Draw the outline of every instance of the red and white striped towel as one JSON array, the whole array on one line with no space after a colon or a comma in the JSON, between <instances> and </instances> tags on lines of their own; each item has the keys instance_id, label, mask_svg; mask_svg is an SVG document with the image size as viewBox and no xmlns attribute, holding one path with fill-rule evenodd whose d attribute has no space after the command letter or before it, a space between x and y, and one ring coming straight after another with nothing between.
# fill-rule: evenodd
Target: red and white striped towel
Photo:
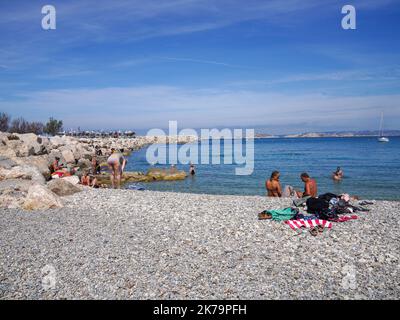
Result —
<instances>
[{"instance_id":1,"label":"red and white striped towel","mask_svg":"<svg viewBox=\"0 0 400 320\"><path fill-rule=\"evenodd\" d=\"M356 215L352 215L350 216L340 216L339 218L331 220L331 221L336 222L344 222L355 219L358 219L358 216Z\"/></svg>"},{"instance_id":2,"label":"red and white striped towel","mask_svg":"<svg viewBox=\"0 0 400 320\"><path fill-rule=\"evenodd\" d=\"M307 220L301 219L297 219L299 220L288 220L284 222L287 224L294 230L298 229L302 227L310 228L315 227L319 225L325 228L330 228L332 227L332 223L326 220L317 219Z\"/></svg>"}]
</instances>

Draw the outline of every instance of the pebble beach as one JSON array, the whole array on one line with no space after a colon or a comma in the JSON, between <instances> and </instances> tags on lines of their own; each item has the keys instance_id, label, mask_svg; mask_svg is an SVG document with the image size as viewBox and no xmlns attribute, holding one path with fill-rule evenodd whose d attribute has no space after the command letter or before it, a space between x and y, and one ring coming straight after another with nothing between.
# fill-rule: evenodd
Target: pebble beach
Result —
<instances>
[{"instance_id":1,"label":"pebble beach","mask_svg":"<svg viewBox=\"0 0 400 320\"><path fill-rule=\"evenodd\" d=\"M400 299L400 266L399 262L400 242L399 221L400 201L378 201L368 206L371 212L359 212L358 219L340 223L334 223L332 229L314 237L306 230L299 234L282 222L258 220L257 213L265 209L276 209L290 206L290 199L275 199L258 196L235 196L106 189L88 189L70 196L61 197L65 207L41 211L30 212L17 209L0 208L0 299Z\"/></svg>"}]
</instances>

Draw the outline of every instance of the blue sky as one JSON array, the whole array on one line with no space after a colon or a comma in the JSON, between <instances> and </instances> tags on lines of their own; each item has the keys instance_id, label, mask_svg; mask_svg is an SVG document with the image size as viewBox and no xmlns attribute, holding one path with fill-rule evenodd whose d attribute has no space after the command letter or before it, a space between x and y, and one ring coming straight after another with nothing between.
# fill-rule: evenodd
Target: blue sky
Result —
<instances>
[{"instance_id":1,"label":"blue sky","mask_svg":"<svg viewBox=\"0 0 400 320\"><path fill-rule=\"evenodd\" d=\"M157 127L166 128L169 120L177 120L180 128L237 127L262 127L272 133L316 131L377 129L381 110L385 112L385 128L400 129L400 22L400 0L329 1L310 0L234 1L189 0L123 1L88 0L4 1L0 2L0 111L32 120L45 121L50 115L64 120L65 128L98 129L118 128L140 130ZM57 11L57 30L44 31L41 27L41 7L46 4L53 4ZM357 11L357 30L343 30L341 26L341 7L346 4L353 4Z\"/></svg>"}]
</instances>

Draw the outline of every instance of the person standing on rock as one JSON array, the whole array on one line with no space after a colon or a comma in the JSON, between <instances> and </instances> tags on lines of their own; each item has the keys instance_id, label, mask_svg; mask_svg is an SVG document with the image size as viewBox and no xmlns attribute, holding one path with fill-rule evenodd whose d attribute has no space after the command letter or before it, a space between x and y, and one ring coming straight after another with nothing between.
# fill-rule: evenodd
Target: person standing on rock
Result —
<instances>
[{"instance_id":1,"label":"person standing on rock","mask_svg":"<svg viewBox=\"0 0 400 320\"><path fill-rule=\"evenodd\" d=\"M112 185L113 188L118 187L116 188L120 188L121 184L121 177L126 165L127 161L124 157L122 153L113 148L111 150L112 154L108 157L107 163L111 172L111 176L110 177Z\"/></svg>"}]
</instances>

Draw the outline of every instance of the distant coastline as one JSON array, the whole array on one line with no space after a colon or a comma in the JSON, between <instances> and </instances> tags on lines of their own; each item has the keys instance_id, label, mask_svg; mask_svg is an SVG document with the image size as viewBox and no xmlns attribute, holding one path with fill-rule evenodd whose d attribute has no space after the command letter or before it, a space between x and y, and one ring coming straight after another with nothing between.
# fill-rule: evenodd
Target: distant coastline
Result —
<instances>
[{"instance_id":1,"label":"distant coastline","mask_svg":"<svg viewBox=\"0 0 400 320\"><path fill-rule=\"evenodd\" d=\"M379 131L339 131L337 132L309 132L297 134L275 135L260 133L255 133L255 138L272 138L270 139L277 138L337 138L360 137L375 137L379 136ZM385 132L385 136L389 136L393 137L396 136L400 136L400 130L389 130Z\"/></svg>"}]
</instances>

